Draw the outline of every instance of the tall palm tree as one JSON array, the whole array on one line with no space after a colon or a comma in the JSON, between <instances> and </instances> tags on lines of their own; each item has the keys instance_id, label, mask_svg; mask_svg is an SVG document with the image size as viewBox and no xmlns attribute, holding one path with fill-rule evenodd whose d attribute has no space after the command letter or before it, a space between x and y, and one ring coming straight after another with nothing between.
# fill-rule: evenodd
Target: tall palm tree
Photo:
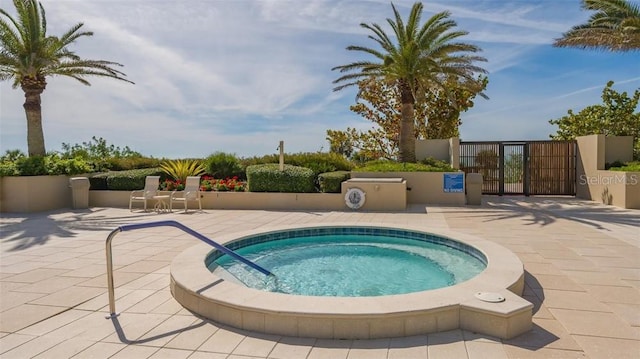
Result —
<instances>
[{"instance_id":1,"label":"tall palm tree","mask_svg":"<svg viewBox=\"0 0 640 359\"><path fill-rule=\"evenodd\" d=\"M368 36L383 49L378 50L361 46L348 46L347 50L363 52L376 58L373 62L364 60L332 68L346 74L335 80L333 84L341 84L333 89L337 91L349 86L357 85L358 81L367 78L385 82L398 88L402 105L399 145L399 161L404 162L415 162L415 137L414 106L417 99L421 99L430 88L448 89L446 85L447 79L457 78L460 86L470 86L478 81L475 74L487 72L473 63L487 60L473 54L482 50L478 47L470 44L453 41L469 33L465 31L454 30L456 22L450 19L448 11L437 13L420 26L423 6L420 2L413 4L406 25L393 3L394 19L387 19L395 37L395 41L377 24L361 24L360 26L374 33Z\"/></svg>"},{"instance_id":2,"label":"tall palm tree","mask_svg":"<svg viewBox=\"0 0 640 359\"><path fill-rule=\"evenodd\" d=\"M597 11L590 18L587 23L575 26L565 33L562 38L555 40L554 47L575 47L585 49L600 49L614 51L623 51L640 50L640 6L625 0L582 0L582 7L587 10Z\"/></svg>"},{"instance_id":3,"label":"tall palm tree","mask_svg":"<svg viewBox=\"0 0 640 359\"><path fill-rule=\"evenodd\" d=\"M0 80L13 80L13 88L21 87L25 94L24 108L27 120L27 139L29 156L40 156L46 154L42 127L41 96L46 87L46 77L56 75L68 76L77 80L86 85L90 85L85 76L95 76L108 77L132 83L125 78L125 74L113 68L115 66L122 67L119 63L101 60L92 60L82 59L67 48L77 39L84 36L92 36L93 32L79 32L84 24L78 23L60 37L47 35L45 11L42 5L35 0L13 0L17 13L17 20L10 16L4 9L0 9Z\"/></svg>"}]
</instances>

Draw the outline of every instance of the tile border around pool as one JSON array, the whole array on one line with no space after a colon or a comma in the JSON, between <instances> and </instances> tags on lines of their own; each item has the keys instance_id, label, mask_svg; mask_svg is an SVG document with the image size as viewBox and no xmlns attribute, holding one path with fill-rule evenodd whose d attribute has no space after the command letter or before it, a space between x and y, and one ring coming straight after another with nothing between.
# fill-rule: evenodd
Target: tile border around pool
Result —
<instances>
[{"instance_id":1,"label":"tile border around pool","mask_svg":"<svg viewBox=\"0 0 640 359\"><path fill-rule=\"evenodd\" d=\"M254 235L245 236L232 241L225 244L226 247L234 251L241 248L266 242L299 237L305 237L331 235L375 235L409 239L422 241L446 246L472 256L480 261L486 266L488 262L486 256L480 251L472 246L454 239L431 233L422 231L402 229L378 226L357 226L353 225L343 226L330 225L330 226L315 227L302 229L299 228L289 229ZM224 254L220 251L213 249L208 255L205 261L207 265Z\"/></svg>"}]
</instances>

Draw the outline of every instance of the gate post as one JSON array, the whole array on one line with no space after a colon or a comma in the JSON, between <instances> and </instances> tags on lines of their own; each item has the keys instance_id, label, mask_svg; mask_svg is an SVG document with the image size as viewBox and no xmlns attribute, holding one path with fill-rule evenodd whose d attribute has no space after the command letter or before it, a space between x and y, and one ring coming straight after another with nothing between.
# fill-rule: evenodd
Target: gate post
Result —
<instances>
[{"instance_id":1,"label":"gate post","mask_svg":"<svg viewBox=\"0 0 640 359\"><path fill-rule=\"evenodd\" d=\"M504 168L505 160L504 147L504 143L501 142L499 145L499 159L498 163L499 167L499 195L502 196L504 195Z\"/></svg>"},{"instance_id":2,"label":"gate post","mask_svg":"<svg viewBox=\"0 0 640 359\"><path fill-rule=\"evenodd\" d=\"M526 142L523 147L523 192L526 197L530 196L530 181L529 150L530 144Z\"/></svg>"}]
</instances>

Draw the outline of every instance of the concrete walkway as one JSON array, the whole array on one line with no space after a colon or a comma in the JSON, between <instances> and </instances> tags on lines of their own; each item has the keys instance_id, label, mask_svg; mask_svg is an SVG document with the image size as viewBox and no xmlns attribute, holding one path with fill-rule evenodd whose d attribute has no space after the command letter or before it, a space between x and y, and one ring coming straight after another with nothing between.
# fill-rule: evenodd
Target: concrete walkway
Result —
<instances>
[{"instance_id":1,"label":"concrete walkway","mask_svg":"<svg viewBox=\"0 0 640 359\"><path fill-rule=\"evenodd\" d=\"M206 210L202 212L146 213L110 208L28 214L1 214L0 222L0 357L4 358L287 358L367 358L456 358L640 358L640 211L619 209L590 202L560 197L485 197L482 207L413 206L401 213ZM175 255L198 242L174 228L157 228L121 233L113 240L117 310L122 314L115 320L107 320L108 302L106 287L105 240L109 232L121 224L174 219L212 238L219 234L283 224L347 222L380 224L389 223L445 229L476 235L496 242L512 250L521 258L527 271L525 298L535 304L533 331L511 340L501 340L460 330L421 336L375 340L323 340L274 336L235 330L198 317L183 309L172 297L168 287L170 262Z\"/></svg>"}]
</instances>

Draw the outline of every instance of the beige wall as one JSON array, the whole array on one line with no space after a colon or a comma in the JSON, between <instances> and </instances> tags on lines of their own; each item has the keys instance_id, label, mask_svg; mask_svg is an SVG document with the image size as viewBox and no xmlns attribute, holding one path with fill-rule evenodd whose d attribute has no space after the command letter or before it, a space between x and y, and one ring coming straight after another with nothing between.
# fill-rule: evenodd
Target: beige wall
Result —
<instances>
[{"instance_id":1,"label":"beige wall","mask_svg":"<svg viewBox=\"0 0 640 359\"><path fill-rule=\"evenodd\" d=\"M407 186L406 181L398 177L399 182L381 182L371 178L353 178L342 183L342 198L344 204L344 198L348 190L352 188L360 188L365 194L365 204L358 210L371 211L392 211L405 210L407 202Z\"/></svg>"},{"instance_id":2,"label":"beige wall","mask_svg":"<svg viewBox=\"0 0 640 359\"><path fill-rule=\"evenodd\" d=\"M428 157L432 157L436 159L448 162L450 161L450 144L448 139L432 139L428 140L416 140L416 157L419 161Z\"/></svg>"},{"instance_id":3,"label":"beige wall","mask_svg":"<svg viewBox=\"0 0 640 359\"><path fill-rule=\"evenodd\" d=\"M629 136L615 136L607 137L603 135L579 136L577 142L578 149L577 158L577 176L576 197L595 201L624 208L640 209L640 172L624 172L604 170L606 164L617 160L624 162L632 160L633 150L633 138Z\"/></svg>"},{"instance_id":4,"label":"beige wall","mask_svg":"<svg viewBox=\"0 0 640 359\"><path fill-rule=\"evenodd\" d=\"M416 157L419 161L429 157L432 157L436 159L450 163L454 169L459 169L459 138L452 138L450 139L438 139L416 140Z\"/></svg>"},{"instance_id":5,"label":"beige wall","mask_svg":"<svg viewBox=\"0 0 640 359\"><path fill-rule=\"evenodd\" d=\"M21 176L19 177L0 177L0 212L38 212L71 207L71 190L69 186L69 176Z\"/></svg>"},{"instance_id":6,"label":"beige wall","mask_svg":"<svg viewBox=\"0 0 640 359\"><path fill-rule=\"evenodd\" d=\"M343 195L339 193L277 193L255 192L203 192L203 208L222 209L254 209L277 210L342 210L347 209Z\"/></svg>"},{"instance_id":7,"label":"beige wall","mask_svg":"<svg viewBox=\"0 0 640 359\"><path fill-rule=\"evenodd\" d=\"M346 208L343 195L328 193L272 193L250 192L212 192L202 192L202 206L206 209L254 209L277 210L341 210ZM130 191L90 191L90 207L105 207L128 208ZM135 210L142 208L142 202L136 202L132 205ZM190 201L188 205L190 209L197 208L197 202ZM183 208L183 203L178 203L175 207L179 209ZM151 201L148 205L152 209L155 202ZM170 192L161 192L160 194L170 194Z\"/></svg>"},{"instance_id":8,"label":"beige wall","mask_svg":"<svg viewBox=\"0 0 640 359\"><path fill-rule=\"evenodd\" d=\"M629 162L633 160L633 136L610 136L605 138L605 160L604 158L605 163L611 163L616 161L625 162Z\"/></svg>"},{"instance_id":9,"label":"beige wall","mask_svg":"<svg viewBox=\"0 0 640 359\"><path fill-rule=\"evenodd\" d=\"M382 178L397 177L406 179L407 193L407 203L418 204L434 204L461 205L465 205L465 193L445 193L443 189L444 185L444 172L389 172L385 173L371 172L351 172L351 178L365 178L378 177Z\"/></svg>"}]
</instances>

